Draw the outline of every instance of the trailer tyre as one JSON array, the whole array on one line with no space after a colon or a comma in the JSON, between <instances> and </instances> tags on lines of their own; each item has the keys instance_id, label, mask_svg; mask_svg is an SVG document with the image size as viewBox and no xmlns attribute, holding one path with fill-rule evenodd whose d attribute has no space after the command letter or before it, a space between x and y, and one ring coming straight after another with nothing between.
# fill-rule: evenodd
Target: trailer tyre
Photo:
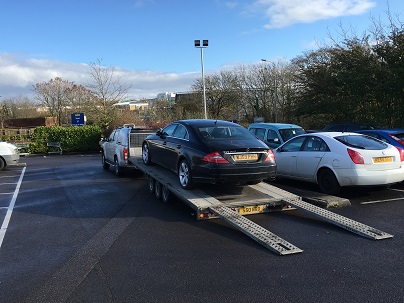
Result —
<instances>
[{"instance_id":1,"label":"trailer tyre","mask_svg":"<svg viewBox=\"0 0 404 303\"><path fill-rule=\"evenodd\" d=\"M167 186L163 186L162 191L162 200L164 203L168 203L171 197L171 193Z\"/></svg>"},{"instance_id":2,"label":"trailer tyre","mask_svg":"<svg viewBox=\"0 0 404 303\"><path fill-rule=\"evenodd\" d=\"M187 160L186 159L182 159L179 165L178 172L179 181L182 188L187 189L191 189L193 186L192 178L191 174L190 167Z\"/></svg>"},{"instance_id":3,"label":"trailer tyre","mask_svg":"<svg viewBox=\"0 0 404 303\"><path fill-rule=\"evenodd\" d=\"M158 199L160 199L162 195L162 186L160 182L156 181L155 182L155 197Z\"/></svg>"},{"instance_id":4,"label":"trailer tyre","mask_svg":"<svg viewBox=\"0 0 404 303\"><path fill-rule=\"evenodd\" d=\"M149 192L153 194L154 194L155 188L155 180L153 178L149 177Z\"/></svg>"},{"instance_id":5,"label":"trailer tyre","mask_svg":"<svg viewBox=\"0 0 404 303\"><path fill-rule=\"evenodd\" d=\"M147 143L145 141L142 146L142 158L143 162L147 165L151 165L151 157L149 148Z\"/></svg>"}]
</instances>

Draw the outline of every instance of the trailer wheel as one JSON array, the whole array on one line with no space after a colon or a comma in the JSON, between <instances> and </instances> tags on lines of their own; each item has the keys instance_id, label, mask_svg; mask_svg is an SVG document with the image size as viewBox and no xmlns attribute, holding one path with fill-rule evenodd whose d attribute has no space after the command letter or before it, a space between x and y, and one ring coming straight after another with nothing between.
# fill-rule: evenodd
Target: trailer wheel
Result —
<instances>
[{"instance_id":1,"label":"trailer wheel","mask_svg":"<svg viewBox=\"0 0 404 303\"><path fill-rule=\"evenodd\" d=\"M106 159L104 153L102 153L102 163L103 169L107 170L107 168L108 170L110 166L106 161Z\"/></svg>"},{"instance_id":2,"label":"trailer wheel","mask_svg":"<svg viewBox=\"0 0 404 303\"><path fill-rule=\"evenodd\" d=\"M163 186L162 191L162 195L161 193L162 199L162 200L164 203L168 203L171 197L171 193L167 186Z\"/></svg>"},{"instance_id":3,"label":"trailer wheel","mask_svg":"<svg viewBox=\"0 0 404 303\"><path fill-rule=\"evenodd\" d=\"M149 177L149 192L153 194L154 194L155 188L155 180L151 177Z\"/></svg>"},{"instance_id":4,"label":"trailer wheel","mask_svg":"<svg viewBox=\"0 0 404 303\"><path fill-rule=\"evenodd\" d=\"M162 195L162 186L160 182L156 181L155 182L155 197L158 199L160 199Z\"/></svg>"},{"instance_id":5,"label":"trailer wheel","mask_svg":"<svg viewBox=\"0 0 404 303\"><path fill-rule=\"evenodd\" d=\"M182 188L187 189L191 189L193 185L192 182L192 178L190 170L190 167L187 160L186 159L182 159L179 165L178 172L179 181Z\"/></svg>"}]
</instances>

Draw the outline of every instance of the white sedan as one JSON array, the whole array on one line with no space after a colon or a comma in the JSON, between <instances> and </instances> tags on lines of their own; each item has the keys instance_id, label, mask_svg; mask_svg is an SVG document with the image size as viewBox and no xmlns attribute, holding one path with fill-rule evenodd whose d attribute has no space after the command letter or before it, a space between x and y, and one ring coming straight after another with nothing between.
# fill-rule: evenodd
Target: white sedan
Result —
<instances>
[{"instance_id":1,"label":"white sedan","mask_svg":"<svg viewBox=\"0 0 404 303\"><path fill-rule=\"evenodd\" d=\"M9 143L0 141L0 171L4 169L6 166L11 165L15 165L18 163L20 156L18 149L14 144Z\"/></svg>"},{"instance_id":2,"label":"white sedan","mask_svg":"<svg viewBox=\"0 0 404 303\"><path fill-rule=\"evenodd\" d=\"M343 186L359 186L388 185L404 181L404 150L373 138L361 134L337 132L321 132L302 135L292 138L275 150L275 157L277 165L277 177L294 179L317 183L322 192L333 195L337 194Z\"/></svg>"}]
</instances>

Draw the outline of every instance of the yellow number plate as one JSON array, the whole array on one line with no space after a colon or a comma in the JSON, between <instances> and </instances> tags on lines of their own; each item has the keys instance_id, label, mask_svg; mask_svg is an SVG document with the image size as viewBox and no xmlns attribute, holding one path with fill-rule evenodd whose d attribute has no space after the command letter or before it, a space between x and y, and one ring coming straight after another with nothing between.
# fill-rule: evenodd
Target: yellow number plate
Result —
<instances>
[{"instance_id":1,"label":"yellow number plate","mask_svg":"<svg viewBox=\"0 0 404 303\"><path fill-rule=\"evenodd\" d=\"M257 161L258 159L258 154L235 154L237 155L233 155L234 162L235 161Z\"/></svg>"},{"instance_id":2,"label":"yellow number plate","mask_svg":"<svg viewBox=\"0 0 404 303\"><path fill-rule=\"evenodd\" d=\"M374 163L384 163L393 162L393 157L389 156L390 157L379 157L373 158Z\"/></svg>"},{"instance_id":3,"label":"yellow number plate","mask_svg":"<svg viewBox=\"0 0 404 303\"><path fill-rule=\"evenodd\" d=\"M264 205L259 205L257 206L248 206L240 208L239 209L239 214L245 214L260 213L264 211Z\"/></svg>"}]
</instances>

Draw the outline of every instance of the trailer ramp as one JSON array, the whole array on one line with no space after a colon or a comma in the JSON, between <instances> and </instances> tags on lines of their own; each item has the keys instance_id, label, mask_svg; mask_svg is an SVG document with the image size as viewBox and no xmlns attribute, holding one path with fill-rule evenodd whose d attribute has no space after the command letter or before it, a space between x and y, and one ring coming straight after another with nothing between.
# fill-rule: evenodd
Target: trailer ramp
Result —
<instances>
[{"instance_id":1,"label":"trailer ramp","mask_svg":"<svg viewBox=\"0 0 404 303\"><path fill-rule=\"evenodd\" d=\"M265 247L281 255L286 255L290 254L299 253L303 251L290 243L274 234L257 224L234 211L227 207L222 205L215 206L209 207L210 211L227 222L228 223L256 241Z\"/></svg>"},{"instance_id":2,"label":"trailer ramp","mask_svg":"<svg viewBox=\"0 0 404 303\"><path fill-rule=\"evenodd\" d=\"M371 227L338 214L332 212L322 208L300 200L296 199L284 199L283 201L288 204L297 209L304 211L324 220L347 230L362 236L373 239L377 240L389 238L393 238L393 235L387 233Z\"/></svg>"}]
</instances>

